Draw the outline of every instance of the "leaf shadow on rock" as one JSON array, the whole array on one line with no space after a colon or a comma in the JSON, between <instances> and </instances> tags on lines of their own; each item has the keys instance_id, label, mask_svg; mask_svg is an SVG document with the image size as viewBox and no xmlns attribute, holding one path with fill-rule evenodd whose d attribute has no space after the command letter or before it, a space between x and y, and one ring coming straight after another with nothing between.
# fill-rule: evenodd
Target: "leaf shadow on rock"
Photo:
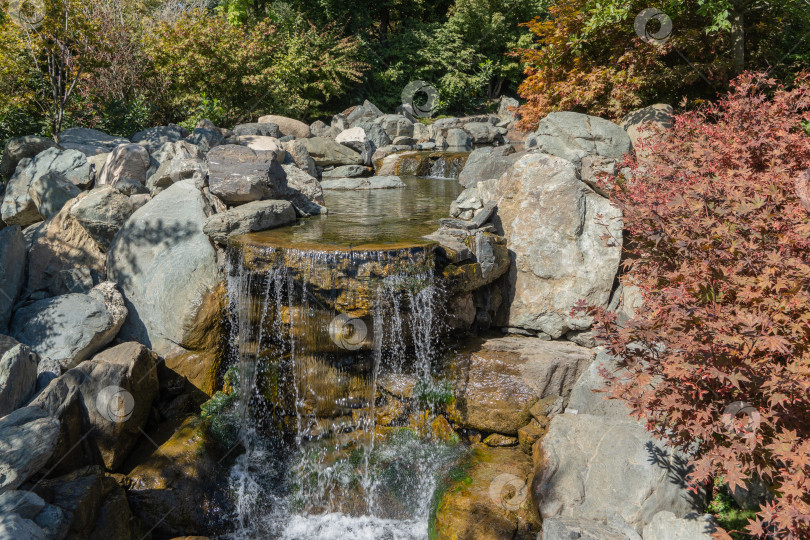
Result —
<instances>
[{"instance_id":1,"label":"leaf shadow on rock","mask_svg":"<svg viewBox=\"0 0 810 540\"><path fill-rule=\"evenodd\" d=\"M687 481L687 477L691 473L692 469L688 462L686 456L676 453L672 450L666 451L657 445L653 441L649 441L645 444L649 457L648 459L650 463L666 472L668 481L682 489L685 497L688 503L695 512L700 512L705 509L707 501L707 494L705 489L701 487L692 487Z\"/></svg>"}]
</instances>

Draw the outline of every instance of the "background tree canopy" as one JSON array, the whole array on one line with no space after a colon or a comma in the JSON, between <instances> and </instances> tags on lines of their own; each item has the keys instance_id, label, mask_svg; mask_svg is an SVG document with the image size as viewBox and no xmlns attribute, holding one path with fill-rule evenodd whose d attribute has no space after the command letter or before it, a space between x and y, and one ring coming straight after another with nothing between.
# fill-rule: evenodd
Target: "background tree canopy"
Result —
<instances>
[{"instance_id":1,"label":"background tree canopy","mask_svg":"<svg viewBox=\"0 0 810 540\"><path fill-rule=\"evenodd\" d=\"M125 136L145 126L169 122L193 122L202 117L227 124L274 112L307 120L324 119L366 98L388 112L400 104L402 89L413 79L428 81L440 92L438 114L466 114L491 110L500 95L522 96L523 127L530 128L547 112L566 108L619 118L629 109L657 101L710 98L727 89L728 81L744 69L768 70L786 82L806 62L810 51L810 7L800 0L709 0L665 1L656 6L673 20L673 32L664 44L644 42L634 31L634 18L649 3L632 0L392 0L372 1L342 0L287 1L249 0L22 0L22 4L46 6L46 23L32 28L14 18L21 0L5 0L0 27L0 139L31 133L51 134L72 125L90 126ZM49 70L50 65L62 66L56 79Z\"/></svg>"}]
</instances>

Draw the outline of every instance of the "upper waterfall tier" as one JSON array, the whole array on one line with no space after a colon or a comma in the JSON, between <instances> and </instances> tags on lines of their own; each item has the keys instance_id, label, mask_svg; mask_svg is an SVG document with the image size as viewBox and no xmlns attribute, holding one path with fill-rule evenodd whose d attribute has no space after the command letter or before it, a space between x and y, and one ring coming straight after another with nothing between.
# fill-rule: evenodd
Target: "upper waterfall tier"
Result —
<instances>
[{"instance_id":1,"label":"upper waterfall tier","mask_svg":"<svg viewBox=\"0 0 810 540\"><path fill-rule=\"evenodd\" d=\"M438 219L447 216L449 207L462 189L456 180L402 177L406 186L402 188L355 191L325 191L324 196L329 212L327 216L299 220L295 225L242 236L235 239L240 243L248 245L323 251L388 250L429 244L421 237L438 229Z\"/></svg>"}]
</instances>

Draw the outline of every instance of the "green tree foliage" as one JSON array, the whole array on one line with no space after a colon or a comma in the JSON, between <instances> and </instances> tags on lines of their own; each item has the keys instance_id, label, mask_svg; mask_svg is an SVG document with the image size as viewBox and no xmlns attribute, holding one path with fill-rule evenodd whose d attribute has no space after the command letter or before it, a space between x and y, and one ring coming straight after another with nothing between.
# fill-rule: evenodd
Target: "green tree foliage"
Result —
<instances>
[{"instance_id":1,"label":"green tree foliage","mask_svg":"<svg viewBox=\"0 0 810 540\"><path fill-rule=\"evenodd\" d=\"M178 21L160 23L145 41L146 51L153 60L156 77L167 82L168 108L186 114L200 107L203 96L220 102L226 113L225 121L248 120L250 116L265 112L310 117L322 113L322 105L344 92L350 84L359 82L366 66L360 60L360 44L356 39L340 37L339 29L333 25L318 29L301 18L288 19L278 26L269 17L250 27L231 23L223 16L194 11L184 14Z\"/></svg>"}]
</instances>

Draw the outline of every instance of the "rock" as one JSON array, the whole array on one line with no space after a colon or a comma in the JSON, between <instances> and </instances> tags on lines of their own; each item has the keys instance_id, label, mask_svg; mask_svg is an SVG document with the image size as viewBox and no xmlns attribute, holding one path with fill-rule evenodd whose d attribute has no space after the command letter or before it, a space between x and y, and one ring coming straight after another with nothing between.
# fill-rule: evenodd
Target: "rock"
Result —
<instances>
[{"instance_id":1,"label":"rock","mask_svg":"<svg viewBox=\"0 0 810 540\"><path fill-rule=\"evenodd\" d=\"M465 332L474 324L477 311L475 305L473 294L470 292L463 292L460 294L455 294L450 297L447 308L447 323L451 329L465 331Z\"/></svg>"},{"instance_id":2,"label":"rock","mask_svg":"<svg viewBox=\"0 0 810 540\"><path fill-rule=\"evenodd\" d=\"M9 490L0 495L0 516L13 513L25 519L32 519L44 509L48 505L43 499L31 491L25 491Z\"/></svg>"},{"instance_id":3,"label":"rock","mask_svg":"<svg viewBox=\"0 0 810 540\"><path fill-rule=\"evenodd\" d=\"M468 428L514 436L530 420L530 407L546 396L559 396L568 397L576 380L592 361L594 356L592 351L567 342L545 341L535 338L509 336L486 340L470 354L460 359L451 369L456 383L455 402L447 408L451 421Z\"/></svg>"},{"instance_id":4,"label":"rock","mask_svg":"<svg viewBox=\"0 0 810 540\"><path fill-rule=\"evenodd\" d=\"M346 178L326 179L321 182L321 187L326 190L367 190L378 189L405 188L405 183L397 176L374 176L366 178Z\"/></svg>"},{"instance_id":5,"label":"rock","mask_svg":"<svg viewBox=\"0 0 810 540\"><path fill-rule=\"evenodd\" d=\"M152 403L158 392L158 380L155 362L157 357L140 343L128 342L99 353L91 359L68 371L63 377L74 380L78 384L83 402L88 414L89 424L93 429L91 437L106 467L110 470L116 470L124 461L140 436L151 411Z\"/></svg>"},{"instance_id":6,"label":"rock","mask_svg":"<svg viewBox=\"0 0 810 540\"><path fill-rule=\"evenodd\" d=\"M179 141L174 143L169 151L171 158L163 162L156 171L148 179L146 183L148 190L153 196L174 183L186 180L192 180L197 187L203 187L208 173L208 166L205 155L199 147L187 141Z\"/></svg>"},{"instance_id":7,"label":"rock","mask_svg":"<svg viewBox=\"0 0 810 540\"><path fill-rule=\"evenodd\" d=\"M379 124L384 130L390 139L393 140L398 137L412 137L413 133L413 122L403 116L394 114L387 114L374 119L373 122Z\"/></svg>"},{"instance_id":8,"label":"rock","mask_svg":"<svg viewBox=\"0 0 810 540\"><path fill-rule=\"evenodd\" d=\"M131 142L124 138L109 135L95 129L83 128L71 128L60 132L57 136L57 141L61 147L68 149L74 149L79 151L88 156L111 152L119 145Z\"/></svg>"},{"instance_id":9,"label":"rock","mask_svg":"<svg viewBox=\"0 0 810 540\"><path fill-rule=\"evenodd\" d=\"M71 293L38 301L16 310L10 328L11 335L20 342L26 344L44 360L47 359L57 364L63 369L68 369L80 363L112 341L117 334L127 315L123 299L113 283L107 282L95 286L88 294Z\"/></svg>"},{"instance_id":10,"label":"rock","mask_svg":"<svg viewBox=\"0 0 810 540\"><path fill-rule=\"evenodd\" d=\"M600 156L586 156L582 158L580 175L582 180L598 193L605 197L610 196L601 184L603 180L607 182L609 186L612 186L612 181L604 175L611 177L617 175L618 171L617 166L617 160L614 158L608 158Z\"/></svg>"},{"instance_id":11,"label":"rock","mask_svg":"<svg viewBox=\"0 0 810 540\"><path fill-rule=\"evenodd\" d=\"M181 181L170 186L132 214L115 237L107 254L108 277L119 284L124 294L129 314L121 332L121 339L137 341L162 354L176 345L191 348L202 340L202 336L219 316L218 307L210 303L220 279L216 259L216 253L202 228L209 214L206 200L202 192L189 181Z\"/></svg>"},{"instance_id":12,"label":"rock","mask_svg":"<svg viewBox=\"0 0 810 540\"><path fill-rule=\"evenodd\" d=\"M543 519L542 540L641 540L641 538L633 529L622 523L610 524L584 519L569 519L549 518Z\"/></svg>"},{"instance_id":13,"label":"rock","mask_svg":"<svg viewBox=\"0 0 810 540\"><path fill-rule=\"evenodd\" d=\"M460 184L465 187L473 187L482 181L497 179L521 158L526 152L515 152L513 147L509 146L502 147L485 147L476 149L471 152L458 178Z\"/></svg>"},{"instance_id":14,"label":"rock","mask_svg":"<svg viewBox=\"0 0 810 540\"><path fill-rule=\"evenodd\" d=\"M32 396L36 387L38 358L28 346L21 344L8 336L0 335L0 417L7 415L27 403Z\"/></svg>"},{"instance_id":15,"label":"rock","mask_svg":"<svg viewBox=\"0 0 810 540\"><path fill-rule=\"evenodd\" d=\"M224 145L216 148L208 154L209 172L209 185L211 192L227 204L234 205L269 198L274 194L274 188L284 176L284 172L274 152L258 152L244 146L232 145Z\"/></svg>"},{"instance_id":16,"label":"rock","mask_svg":"<svg viewBox=\"0 0 810 540\"><path fill-rule=\"evenodd\" d=\"M384 114L381 110L368 100L365 100L362 105L354 107L345 117L346 121L350 127L353 127L359 123L372 121L384 115Z\"/></svg>"},{"instance_id":17,"label":"rock","mask_svg":"<svg viewBox=\"0 0 810 540\"><path fill-rule=\"evenodd\" d=\"M278 125L274 123L246 123L237 125L233 129L233 133L237 136L262 136L278 138L283 136Z\"/></svg>"},{"instance_id":18,"label":"rock","mask_svg":"<svg viewBox=\"0 0 810 540\"><path fill-rule=\"evenodd\" d=\"M59 172L50 172L34 179L29 188L29 195L37 208L40 215L46 219L56 215L68 201L78 196L81 192L76 186L69 181Z\"/></svg>"},{"instance_id":19,"label":"rock","mask_svg":"<svg viewBox=\"0 0 810 540\"><path fill-rule=\"evenodd\" d=\"M23 229L22 233L25 241L26 249L28 252L32 248L33 244L39 236L39 233L42 229L45 224L44 220L37 223L27 227Z\"/></svg>"},{"instance_id":20,"label":"rock","mask_svg":"<svg viewBox=\"0 0 810 540\"><path fill-rule=\"evenodd\" d=\"M499 103L497 116L501 119L512 123L518 119L518 115L514 109L520 105L517 99L506 96L501 96Z\"/></svg>"},{"instance_id":21,"label":"rock","mask_svg":"<svg viewBox=\"0 0 810 540\"><path fill-rule=\"evenodd\" d=\"M627 418L629 410L620 400L608 399L608 394L603 391L605 387L605 379L600 375L600 370L604 369L612 373L617 373L619 368L615 359L609 356L605 350L600 348L597 352L595 360L578 379L572 390L567 409L574 413L617 418Z\"/></svg>"},{"instance_id":22,"label":"rock","mask_svg":"<svg viewBox=\"0 0 810 540\"><path fill-rule=\"evenodd\" d=\"M617 159L630 152L631 142L627 134L620 126L602 118L571 112L553 112L541 120L536 131L526 139L526 149L536 148L541 152L566 159L579 166L582 158L588 155L596 155Z\"/></svg>"},{"instance_id":23,"label":"rock","mask_svg":"<svg viewBox=\"0 0 810 540\"><path fill-rule=\"evenodd\" d=\"M33 158L38 154L43 151L57 146L53 140L39 136L31 135L11 139L7 142L3 152L2 161L0 161L0 177L8 179L13 175L19 162L25 158Z\"/></svg>"},{"instance_id":24,"label":"rock","mask_svg":"<svg viewBox=\"0 0 810 540\"><path fill-rule=\"evenodd\" d=\"M489 446L495 447L514 446L518 444L518 439L515 437L511 437L504 435L496 433L492 433L483 440L483 443Z\"/></svg>"},{"instance_id":25,"label":"rock","mask_svg":"<svg viewBox=\"0 0 810 540\"><path fill-rule=\"evenodd\" d=\"M92 236L71 213L74 206L82 202L89 194L83 193L78 197L68 202L59 213L44 223L33 241L28 254L28 275L27 288L28 292L45 291L52 296L74 292L85 292L104 279L106 272L105 256Z\"/></svg>"},{"instance_id":26,"label":"rock","mask_svg":"<svg viewBox=\"0 0 810 540\"><path fill-rule=\"evenodd\" d=\"M358 165L346 165L344 166L340 166L330 170L323 171L322 178L326 178L330 179L335 178L351 178L369 176L372 172L370 168Z\"/></svg>"},{"instance_id":27,"label":"rock","mask_svg":"<svg viewBox=\"0 0 810 540\"><path fill-rule=\"evenodd\" d=\"M0 230L0 333L6 329L10 320L13 307L18 298L24 284L24 271L26 266L27 250L20 226L11 226Z\"/></svg>"},{"instance_id":28,"label":"rock","mask_svg":"<svg viewBox=\"0 0 810 540\"><path fill-rule=\"evenodd\" d=\"M295 222L296 218L296 213L291 203L287 201L269 200L265 201L255 201L212 216L206 221L203 230L214 242L225 244L230 236L265 230Z\"/></svg>"},{"instance_id":29,"label":"rock","mask_svg":"<svg viewBox=\"0 0 810 540\"><path fill-rule=\"evenodd\" d=\"M574 305L583 299L588 306L607 306L621 255L622 224L620 211L578 179L576 170L572 163L563 159L543 154L530 154L520 159L496 184L493 199L499 201L497 215L494 221L500 233L505 237L514 256L509 275L509 311L499 325L541 331L556 339L570 330L587 330L593 322L587 316L570 314ZM602 239L605 234L612 235L609 240Z\"/></svg>"},{"instance_id":30,"label":"rock","mask_svg":"<svg viewBox=\"0 0 810 540\"><path fill-rule=\"evenodd\" d=\"M46 540L45 532L32 521L24 518L16 514L8 514L6 515L0 515L0 538L11 540Z\"/></svg>"},{"instance_id":31,"label":"rock","mask_svg":"<svg viewBox=\"0 0 810 540\"><path fill-rule=\"evenodd\" d=\"M456 149L469 149L472 145L472 139L466 131L458 128L453 128L448 130L448 132L445 138L447 146Z\"/></svg>"},{"instance_id":32,"label":"rock","mask_svg":"<svg viewBox=\"0 0 810 540\"><path fill-rule=\"evenodd\" d=\"M416 144L416 140L412 137L404 136L399 136L394 139L392 144L396 146L412 146Z\"/></svg>"},{"instance_id":33,"label":"rock","mask_svg":"<svg viewBox=\"0 0 810 540\"><path fill-rule=\"evenodd\" d=\"M717 529L713 517L707 514L700 515L694 514L689 515L684 518L679 518L669 511L662 511L657 513L649 524L644 527L643 534L644 539L667 540L710 540Z\"/></svg>"},{"instance_id":34,"label":"rock","mask_svg":"<svg viewBox=\"0 0 810 540\"><path fill-rule=\"evenodd\" d=\"M49 416L41 408L28 406L17 410L0 419L0 494L16 489L44 466L54 453L59 432L59 424L57 420Z\"/></svg>"},{"instance_id":35,"label":"rock","mask_svg":"<svg viewBox=\"0 0 810 540\"><path fill-rule=\"evenodd\" d=\"M133 519L124 491L112 476L105 475L99 466L84 467L65 476L40 481L33 490L52 505L61 508L66 518L68 538L85 538L97 540L115 538L138 538L142 535L134 527Z\"/></svg>"},{"instance_id":36,"label":"rock","mask_svg":"<svg viewBox=\"0 0 810 540\"><path fill-rule=\"evenodd\" d=\"M102 186L91 191L71 207L69 213L84 229L94 240L102 253L106 253L115 235L129 216L135 211L129 197L110 186Z\"/></svg>"},{"instance_id":37,"label":"rock","mask_svg":"<svg viewBox=\"0 0 810 540\"><path fill-rule=\"evenodd\" d=\"M0 211L3 221L7 224L25 227L43 219L30 192L32 185L38 184L43 176L57 174L59 180L63 179L81 188L86 187L90 181L90 166L83 154L75 150L61 150L57 148L50 148L40 153L30 161L22 160L18 166L14 176L9 181ZM55 180L44 183L48 186L60 181ZM46 192L45 186L37 189Z\"/></svg>"},{"instance_id":38,"label":"rock","mask_svg":"<svg viewBox=\"0 0 810 540\"><path fill-rule=\"evenodd\" d=\"M315 162L310 155L303 141L295 140L283 144L288 153L288 157L285 161L285 164L295 163L302 171L313 177L318 176L317 169Z\"/></svg>"},{"instance_id":39,"label":"rock","mask_svg":"<svg viewBox=\"0 0 810 540\"><path fill-rule=\"evenodd\" d=\"M147 172L150 166L150 158L149 153L143 146L131 143L117 146L109 155L98 176L96 185L114 185L121 180L126 179L145 185L147 180Z\"/></svg>"},{"instance_id":40,"label":"rock","mask_svg":"<svg viewBox=\"0 0 810 540\"><path fill-rule=\"evenodd\" d=\"M298 120L276 115L267 115L259 118L259 123L269 123L276 124L281 132L281 136L287 136L292 135L298 138L308 138L312 136L309 126Z\"/></svg>"},{"instance_id":41,"label":"rock","mask_svg":"<svg viewBox=\"0 0 810 540\"><path fill-rule=\"evenodd\" d=\"M363 164L363 159L361 155L345 146L325 137L316 137L303 140L309 154L318 166L324 167L332 165Z\"/></svg>"},{"instance_id":42,"label":"rock","mask_svg":"<svg viewBox=\"0 0 810 540\"><path fill-rule=\"evenodd\" d=\"M42 529L48 539L65 538L69 531L69 523L68 518L60 508L54 505L47 504L39 514L34 518L34 522Z\"/></svg>"},{"instance_id":43,"label":"rock","mask_svg":"<svg viewBox=\"0 0 810 540\"><path fill-rule=\"evenodd\" d=\"M133 194L128 197L132 205L133 211L137 210L147 203L153 197L148 193L143 194Z\"/></svg>"},{"instance_id":44,"label":"rock","mask_svg":"<svg viewBox=\"0 0 810 540\"><path fill-rule=\"evenodd\" d=\"M644 139L669 130L673 128L673 122L674 110L671 105L658 103L641 109L635 110L627 114L622 120L620 125L627 132L633 148L637 154L641 153Z\"/></svg>"},{"instance_id":45,"label":"rock","mask_svg":"<svg viewBox=\"0 0 810 540\"><path fill-rule=\"evenodd\" d=\"M653 520L654 516L664 510L671 511L678 518L700 509L702 493L691 493L686 483L687 461L683 455L666 447L650 435L640 423L626 418L613 418L579 414L562 414L552 418L548 434L541 441L545 465L533 482L533 489L542 518L571 518L604 521L619 517L638 533Z\"/></svg>"},{"instance_id":46,"label":"rock","mask_svg":"<svg viewBox=\"0 0 810 540\"><path fill-rule=\"evenodd\" d=\"M284 162L286 158L286 151L279 139L273 137L245 135L245 136L238 136L239 144L248 147L255 151L270 151L275 152L277 161Z\"/></svg>"},{"instance_id":47,"label":"rock","mask_svg":"<svg viewBox=\"0 0 810 540\"><path fill-rule=\"evenodd\" d=\"M186 139L189 143L197 145L203 153L208 153L215 147L225 143L225 139L218 129L209 129L198 127L193 130L191 135Z\"/></svg>"},{"instance_id":48,"label":"rock","mask_svg":"<svg viewBox=\"0 0 810 540\"><path fill-rule=\"evenodd\" d=\"M315 215L326 214L327 210L324 205L323 190L317 179L292 164L283 164L282 168L285 175L282 182L277 185L272 197L291 201L297 213L301 217Z\"/></svg>"},{"instance_id":49,"label":"rock","mask_svg":"<svg viewBox=\"0 0 810 540\"><path fill-rule=\"evenodd\" d=\"M488 122L472 122L465 124L464 129L471 136L472 143L477 144L491 144L500 138L500 132L495 126Z\"/></svg>"},{"instance_id":50,"label":"rock","mask_svg":"<svg viewBox=\"0 0 810 540\"><path fill-rule=\"evenodd\" d=\"M183 129L176 125L153 127L136 133L130 138L131 142L143 146L151 154L167 143L173 144L184 138L189 134L183 134Z\"/></svg>"},{"instance_id":51,"label":"rock","mask_svg":"<svg viewBox=\"0 0 810 540\"><path fill-rule=\"evenodd\" d=\"M335 138L335 142L339 143L352 142L363 142L368 140L364 129L358 126L341 131Z\"/></svg>"},{"instance_id":52,"label":"rock","mask_svg":"<svg viewBox=\"0 0 810 540\"><path fill-rule=\"evenodd\" d=\"M217 505L212 499L216 486L212 485L218 463L216 454L211 450L217 447L206 435L204 425L199 417L192 417L183 422L179 429L145 461L128 474L131 486L128 491L128 497L134 513L145 523L154 524L156 534L169 538L180 535L199 534L207 530L205 510L209 505Z\"/></svg>"},{"instance_id":53,"label":"rock","mask_svg":"<svg viewBox=\"0 0 810 540\"><path fill-rule=\"evenodd\" d=\"M134 180L126 178L122 178L112 186L117 190L124 195L128 196L149 194L148 188L142 184Z\"/></svg>"},{"instance_id":54,"label":"rock","mask_svg":"<svg viewBox=\"0 0 810 540\"><path fill-rule=\"evenodd\" d=\"M471 251L470 262L461 265L457 263L465 261L458 254L447 254L448 247L455 250L455 245L448 246L441 242L439 242L449 260L455 259L457 267L446 267L443 273L450 291L472 291L488 285L506 273L510 265L510 259L505 238L480 230L462 232L464 245L469 247ZM441 231L448 231L442 227L439 232L441 237Z\"/></svg>"},{"instance_id":55,"label":"rock","mask_svg":"<svg viewBox=\"0 0 810 540\"><path fill-rule=\"evenodd\" d=\"M454 229L442 227L429 235L422 237L428 240L433 241L437 243L442 251L442 255L451 262L455 264L472 260L474 256L472 251L467 241L472 235L470 232L459 229Z\"/></svg>"},{"instance_id":56,"label":"rock","mask_svg":"<svg viewBox=\"0 0 810 540\"><path fill-rule=\"evenodd\" d=\"M531 460L520 449L512 447L494 448L475 444L461 474L455 474L452 480L446 481L436 511L436 517L430 532L431 538L446 539L484 539L501 540L514 539L527 540L535 538L541 525L532 506L528 484L532 468Z\"/></svg>"},{"instance_id":57,"label":"rock","mask_svg":"<svg viewBox=\"0 0 810 540\"><path fill-rule=\"evenodd\" d=\"M392 138L387 133L383 127L379 124L374 122L365 121L357 124L355 127L362 129L365 134L365 138L369 140L373 145L375 149L379 149L391 145Z\"/></svg>"},{"instance_id":58,"label":"rock","mask_svg":"<svg viewBox=\"0 0 810 540\"><path fill-rule=\"evenodd\" d=\"M318 120L309 125L312 136L319 137L323 136L325 137L329 137L332 131L330 126L320 120Z\"/></svg>"}]
</instances>

